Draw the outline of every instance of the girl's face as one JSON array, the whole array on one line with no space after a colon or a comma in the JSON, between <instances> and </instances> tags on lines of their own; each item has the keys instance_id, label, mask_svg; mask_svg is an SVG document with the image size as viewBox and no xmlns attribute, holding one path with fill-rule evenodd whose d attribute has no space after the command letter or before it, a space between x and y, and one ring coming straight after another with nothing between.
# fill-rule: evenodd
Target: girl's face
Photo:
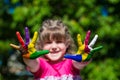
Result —
<instances>
[{"instance_id":1,"label":"girl's face","mask_svg":"<svg viewBox=\"0 0 120 80\"><path fill-rule=\"evenodd\" d=\"M58 41L54 40L49 40L51 41L46 41L44 44L43 49L45 50L49 50L50 52L50 53L45 55L45 57L46 57L51 61L57 61L62 60L64 55L66 52L67 46L66 46L64 41L60 40L61 41L56 40Z\"/></svg>"}]
</instances>

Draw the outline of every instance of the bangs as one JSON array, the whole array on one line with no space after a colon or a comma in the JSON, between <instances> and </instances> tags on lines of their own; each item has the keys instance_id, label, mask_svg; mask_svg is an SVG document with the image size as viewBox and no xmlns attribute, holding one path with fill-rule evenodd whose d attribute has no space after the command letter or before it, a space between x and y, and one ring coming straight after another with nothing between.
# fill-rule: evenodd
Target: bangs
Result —
<instances>
[{"instance_id":1,"label":"bangs","mask_svg":"<svg viewBox=\"0 0 120 80\"><path fill-rule=\"evenodd\" d=\"M54 40L57 41L66 40L65 37L65 32L61 31L62 30L57 30L53 31L47 30L48 31L44 31L41 35L41 39L43 42L48 41Z\"/></svg>"}]
</instances>

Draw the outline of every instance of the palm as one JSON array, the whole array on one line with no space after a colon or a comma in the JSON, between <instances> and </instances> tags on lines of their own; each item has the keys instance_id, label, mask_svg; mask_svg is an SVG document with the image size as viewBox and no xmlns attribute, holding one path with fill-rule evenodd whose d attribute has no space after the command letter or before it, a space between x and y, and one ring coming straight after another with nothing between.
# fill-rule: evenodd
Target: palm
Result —
<instances>
[{"instance_id":1,"label":"palm","mask_svg":"<svg viewBox=\"0 0 120 80\"><path fill-rule=\"evenodd\" d=\"M98 35L95 35L95 36L89 45L88 44L90 36L90 31L88 31L86 35L86 37L83 45L81 39L80 34L77 35L78 49L77 54L72 55L74 54L67 54L63 57L67 58L72 59L79 62L83 61L87 61L91 59L94 53L102 48L102 46L96 47L97 48L92 48L96 41L98 37Z\"/></svg>"},{"instance_id":2,"label":"palm","mask_svg":"<svg viewBox=\"0 0 120 80\"><path fill-rule=\"evenodd\" d=\"M18 50L20 50L21 53L23 53L23 57L25 58L34 59L42 55L49 53L49 51L48 50L44 50L38 51L35 49L35 44L38 36L38 32L35 32L33 37L30 43L30 40L29 31L27 27L25 29L25 43L19 32L16 32L17 37L20 44L20 46L14 45L15 44L10 44L12 47Z\"/></svg>"}]
</instances>

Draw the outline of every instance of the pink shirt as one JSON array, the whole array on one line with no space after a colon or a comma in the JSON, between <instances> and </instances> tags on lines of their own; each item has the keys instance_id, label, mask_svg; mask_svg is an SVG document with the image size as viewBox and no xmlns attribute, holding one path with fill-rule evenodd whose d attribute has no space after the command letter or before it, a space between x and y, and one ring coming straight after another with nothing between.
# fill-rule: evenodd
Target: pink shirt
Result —
<instances>
[{"instance_id":1,"label":"pink shirt","mask_svg":"<svg viewBox=\"0 0 120 80\"><path fill-rule=\"evenodd\" d=\"M56 64L53 64L48 62L44 59L43 58L39 58L40 63L40 67L38 71L34 73L33 72L35 80L81 80L79 72L81 72L73 66L72 61L73 60L67 59L63 60L63 61Z\"/></svg>"}]
</instances>

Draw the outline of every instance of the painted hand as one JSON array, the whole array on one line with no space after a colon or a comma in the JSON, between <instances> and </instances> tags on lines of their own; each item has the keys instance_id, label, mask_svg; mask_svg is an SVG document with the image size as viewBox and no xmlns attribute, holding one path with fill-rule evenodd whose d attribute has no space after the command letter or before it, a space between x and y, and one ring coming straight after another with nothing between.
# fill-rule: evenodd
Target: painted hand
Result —
<instances>
[{"instance_id":1,"label":"painted hand","mask_svg":"<svg viewBox=\"0 0 120 80\"><path fill-rule=\"evenodd\" d=\"M89 45L88 44L90 36L90 32L91 34L90 30L89 30L86 35L86 37L83 45L82 43L80 34L77 35L78 49L77 53L75 54L67 54L63 57L70 59L72 59L79 62L84 61L89 61L92 57L94 53L102 48L102 46L96 47L97 48L92 48L96 41L98 37L98 35L95 35L95 36L92 41L91 41Z\"/></svg>"},{"instance_id":2,"label":"painted hand","mask_svg":"<svg viewBox=\"0 0 120 80\"><path fill-rule=\"evenodd\" d=\"M17 31L16 33L18 40L20 44L20 46L14 44L10 44L10 46L18 50L22 53L22 55L24 58L33 59L37 58L42 55L49 53L49 51L47 50L43 50L37 51L35 48L35 44L38 36L38 32L34 32L34 35L30 43L30 38L29 31L27 27L25 27L25 43L19 32Z\"/></svg>"}]
</instances>

